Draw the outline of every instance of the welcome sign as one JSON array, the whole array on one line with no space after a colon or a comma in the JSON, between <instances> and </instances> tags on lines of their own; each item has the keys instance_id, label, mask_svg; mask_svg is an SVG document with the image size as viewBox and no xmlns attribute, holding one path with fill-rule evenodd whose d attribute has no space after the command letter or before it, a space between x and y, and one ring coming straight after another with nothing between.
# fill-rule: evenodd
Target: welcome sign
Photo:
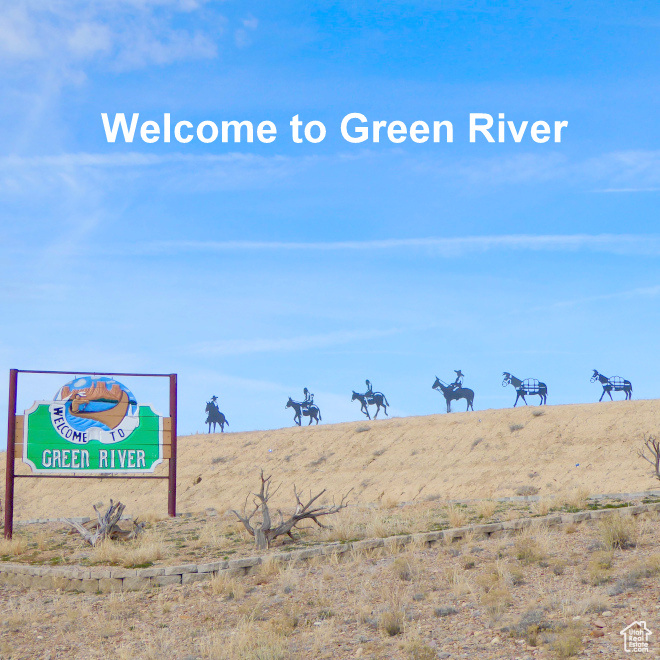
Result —
<instances>
[{"instance_id":1,"label":"welcome sign","mask_svg":"<svg viewBox=\"0 0 660 660\"><path fill-rule=\"evenodd\" d=\"M119 381L111 377L81 376L63 385L51 401L36 401L31 408L25 411L23 422L23 460L35 473L66 474L76 473L97 474L150 473L165 459L166 442L169 438L169 419L159 415L148 405L139 403L131 391Z\"/></svg>"}]
</instances>

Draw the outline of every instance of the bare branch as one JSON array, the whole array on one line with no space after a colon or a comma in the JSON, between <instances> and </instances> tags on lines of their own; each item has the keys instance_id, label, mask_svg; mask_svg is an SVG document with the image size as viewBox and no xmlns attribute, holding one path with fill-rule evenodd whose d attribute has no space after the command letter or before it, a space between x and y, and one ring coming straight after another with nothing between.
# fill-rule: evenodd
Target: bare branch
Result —
<instances>
[{"instance_id":1,"label":"bare branch","mask_svg":"<svg viewBox=\"0 0 660 660\"><path fill-rule=\"evenodd\" d=\"M108 538L114 540L129 540L135 537L144 530L145 524L134 521L132 530L122 530L118 524L121 519L125 506L119 501L115 504L111 498L110 505L104 514L94 504L93 507L97 515L97 520L91 524L88 523L86 527L78 523L66 518L60 519L78 531L86 542L94 547L98 542Z\"/></svg>"},{"instance_id":2,"label":"bare branch","mask_svg":"<svg viewBox=\"0 0 660 660\"><path fill-rule=\"evenodd\" d=\"M277 511L279 519L277 524L273 526L267 501L279 490L281 484L271 493L272 476L265 477L262 469L260 475L261 484L259 493L254 494L255 511L247 518L244 506L243 515L234 510L231 511L245 527L250 534L254 536L257 549L267 549L273 540L281 535L287 534L292 538L292 529L301 521L309 519L322 528L327 527L319 521L319 517L335 514L347 506L348 496L352 489L343 496L339 504L334 503L330 506L314 504L326 492L326 488L313 496L310 490L309 500L305 503L294 484L294 495L296 502L295 512L285 520L281 510ZM259 526L250 524L251 517L260 509L262 520Z\"/></svg>"},{"instance_id":3,"label":"bare branch","mask_svg":"<svg viewBox=\"0 0 660 660\"><path fill-rule=\"evenodd\" d=\"M645 435L643 439L644 441L644 447L637 451L637 455L654 466L655 476L660 479L660 441L654 436L647 436ZM646 455L648 450L650 456Z\"/></svg>"}]
</instances>

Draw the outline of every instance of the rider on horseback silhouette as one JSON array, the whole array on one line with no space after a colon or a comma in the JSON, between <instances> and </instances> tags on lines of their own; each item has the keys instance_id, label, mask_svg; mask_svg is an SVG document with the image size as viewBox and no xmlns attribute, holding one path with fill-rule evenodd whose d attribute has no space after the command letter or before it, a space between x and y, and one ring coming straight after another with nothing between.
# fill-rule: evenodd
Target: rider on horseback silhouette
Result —
<instances>
[{"instance_id":1,"label":"rider on horseback silhouette","mask_svg":"<svg viewBox=\"0 0 660 660\"><path fill-rule=\"evenodd\" d=\"M309 406L313 404L314 400L314 394L309 391L305 386L304 391L304 399L303 404L307 406Z\"/></svg>"},{"instance_id":2,"label":"rider on horseback silhouette","mask_svg":"<svg viewBox=\"0 0 660 660\"><path fill-rule=\"evenodd\" d=\"M372 397L373 395L373 390L371 382L368 379L364 382L366 382L367 390L365 393L365 397Z\"/></svg>"},{"instance_id":3,"label":"rider on horseback silhouette","mask_svg":"<svg viewBox=\"0 0 660 660\"><path fill-rule=\"evenodd\" d=\"M457 390L461 388L462 387L462 383L464 376L461 371L462 370L454 370L457 375L455 380L451 385L451 386L453 390Z\"/></svg>"}]
</instances>

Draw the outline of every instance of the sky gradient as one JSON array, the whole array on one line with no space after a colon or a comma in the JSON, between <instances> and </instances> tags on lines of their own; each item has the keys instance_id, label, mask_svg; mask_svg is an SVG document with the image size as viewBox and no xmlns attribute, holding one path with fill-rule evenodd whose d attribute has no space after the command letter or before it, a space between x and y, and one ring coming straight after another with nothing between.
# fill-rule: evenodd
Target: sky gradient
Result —
<instances>
[{"instance_id":1,"label":"sky gradient","mask_svg":"<svg viewBox=\"0 0 660 660\"><path fill-rule=\"evenodd\" d=\"M393 415L430 414L444 410L444 401L430 388L436 375L450 381L458 368L475 394L475 409L511 406L516 392L501 387L502 371L547 382L549 404L597 401L603 389L589 381L593 369L632 380L635 398L659 397L660 191L659 105L660 7L657 2L392 2L239 3L186 0L20 1L0 7L0 377L0 414L6 418L8 368L178 372L181 434L203 430L205 402L216 394L233 430L275 428L293 423L285 401L311 388L326 423L360 419L359 406L349 398L368 379L387 395ZM140 119L236 120L275 121L281 133L273 144L107 144L101 120L101 113L140 112ZM361 112L371 120L452 120L455 143L349 144L339 134L339 122L348 112ZM468 142L467 123L470 112L504 113L511 121L568 120L561 144ZM293 144L285 130L294 115L324 122L329 132L321 144ZM26 378L20 387L19 411L60 389L62 378ZM126 381L138 398L166 411L166 390L160 384Z\"/></svg>"}]
</instances>

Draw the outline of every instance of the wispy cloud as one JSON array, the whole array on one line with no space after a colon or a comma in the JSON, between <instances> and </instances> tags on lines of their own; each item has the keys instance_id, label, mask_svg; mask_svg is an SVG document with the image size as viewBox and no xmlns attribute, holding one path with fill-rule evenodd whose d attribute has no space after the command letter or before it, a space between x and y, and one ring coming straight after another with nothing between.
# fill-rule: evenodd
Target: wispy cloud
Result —
<instances>
[{"instance_id":1,"label":"wispy cloud","mask_svg":"<svg viewBox=\"0 0 660 660\"><path fill-rule=\"evenodd\" d=\"M512 185L535 185L553 182L595 193L660 192L660 150L611 152L574 160L557 153L540 154L532 152L486 158L472 157L453 159L443 156L426 156L412 148L404 149L359 149L343 148L334 152L310 152L295 156L272 153L266 155L244 152L240 145L232 145L233 151L229 153L190 153L178 145L178 151L157 154L144 151L119 152L112 149L105 153L67 153L32 156L6 156L0 159L0 172L9 172L17 179L29 173L47 179L61 171L79 170L88 173L100 172L107 179L109 169L112 176L120 177L127 172L158 172L160 178L170 170L174 170L180 178L182 167L192 178L186 181L186 187L202 179L205 186L225 189L234 182L233 167L240 167L242 172L279 173L278 182L282 176L293 179L302 171L310 171L315 168L344 167L350 162L371 160L381 164L401 163L406 171L417 177L422 176L468 187L481 186L488 188ZM261 178L255 177L251 184L261 186ZM99 115L98 126L101 132L101 120Z\"/></svg>"},{"instance_id":2,"label":"wispy cloud","mask_svg":"<svg viewBox=\"0 0 660 660\"><path fill-rule=\"evenodd\" d=\"M103 62L111 68L121 70L141 68L150 65L161 65L184 59L213 58L217 53L215 38L222 33L226 18L206 9L203 23L206 29L184 29L177 26L181 15L202 11L207 3L190 0L129 0L101 2L82 0L63 0L59 2L49 2L38 0L18 0L0 9L0 54L6 63L45 63L49 66L56 65L65 70L83 70L89 62Z\"/></svg>"},{"instance_id":3,"label":"wispy cloud","mask_svg":"<svg viewBox=\"0 0 660 660\"><path fill-rule=\"evenodd\" d=\"M164 241L146 242L134 248L140 253L161 254L204 252L281 251L374 251L397 250L426 250L435 255L446 257L458 257L466 254L502 250L567 252L586 251L616 254L660 255L660 235L606 234L595 235L577 234L573 235L500 235L445 238L430 237L426 238L391 239L359 241L308 242L256 241Z\"/></svg>"},{"instance_id":4,"label":"wispy cloud","mask_svg":"<svg viewBox=\"0 0 660 660\"><path fill-rule=\"evenodd\" d=\"M401 333L401 329L396 329L357 331L340 331L322 334L280 338L234 339L200 343L191 347L191 353L207 356L215 356L234 355L254 353L276 353L326 348L337 345L341 345L353 342L390 336Z\"/></svg>"},{"instance_id":5,"label":"wispy cloud","mask_svg":"<svg viewBox=\"0 0 660 660\"><path fill-rule=\"evenodd\" d=\"M631 299L640 297L653 298L660 296L660 285L645 287L640 287L628 290L570 300L557 302L549 306L555 308L561 308L579 306L595 302L601 302L611 300Z\"/></svg>"}]
</instances>

